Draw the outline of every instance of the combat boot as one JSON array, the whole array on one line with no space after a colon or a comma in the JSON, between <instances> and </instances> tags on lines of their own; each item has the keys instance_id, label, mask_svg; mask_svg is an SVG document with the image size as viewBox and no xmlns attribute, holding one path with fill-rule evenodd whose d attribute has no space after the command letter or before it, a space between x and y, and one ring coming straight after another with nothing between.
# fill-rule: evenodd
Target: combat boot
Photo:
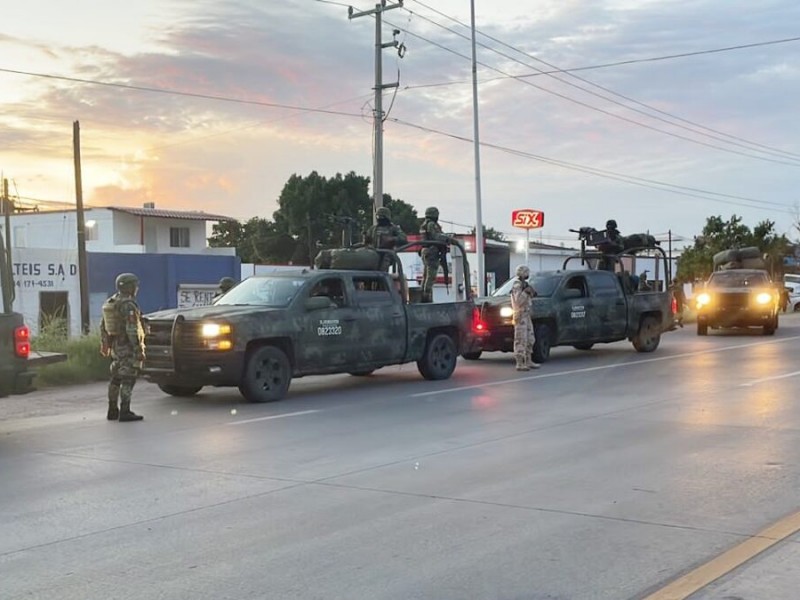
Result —
<instances>
[{"instance_id":1,"label":"combat boot","mask_svg":"<svg viewBox=\"0 0 800 600\"><path fill-rule=\"evenodd\" d=\"M119 422L128 422L139 421L143 420L143 416L136 414L130 410L130 403L123 400L119 416Z\"/></svg>"},{"instance_id":2,"label":"combat boot","mask_svg":"<svg viewBox=\"0 0 800 600\"><path fill-rule=\"evenodd\" d=\"M529 371L530 369L526 363L524 357L517 356L515 357L516 361L516 370L519 371Z\"/></svg>"},{"instance_id":3,"label":"combat boot","mask_svg":"<svg viewBox=\"0 0 800 600\"><path fill-rule=\"evenodd\" d=\"M526 364L529 369L536 369L540 368L540 364L533 361L531 356L529 356L528 355Z\"/></svg>"},{"instance_id":4,"label":"combat boot","mask_svg":"<svg viewBox=\"0 0 800 600\"><path fill-rule=\"evenodd\" d=\"M119 417L119 409L118 402L120 387L110 382L108 390L108 403L107 420L117 420Z\"/></svg>"}]
</instances>

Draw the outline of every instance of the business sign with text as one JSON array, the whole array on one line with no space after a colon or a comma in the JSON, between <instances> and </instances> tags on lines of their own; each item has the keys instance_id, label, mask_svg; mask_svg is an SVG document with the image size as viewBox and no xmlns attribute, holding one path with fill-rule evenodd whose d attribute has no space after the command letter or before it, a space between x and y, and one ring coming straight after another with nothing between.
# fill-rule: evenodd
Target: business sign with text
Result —
<instances>
[{"instance_id":1,"label":"business sign with text","mask_svg":"<svg viewBox=\"0 0 800 600\"><path fill-rule=\"evenodd\" d=\"M520 209L512 212L512 226L525 229L535 229L543 227L544 223L544 212L532 209Z\"/></svg>"}]
</instances>

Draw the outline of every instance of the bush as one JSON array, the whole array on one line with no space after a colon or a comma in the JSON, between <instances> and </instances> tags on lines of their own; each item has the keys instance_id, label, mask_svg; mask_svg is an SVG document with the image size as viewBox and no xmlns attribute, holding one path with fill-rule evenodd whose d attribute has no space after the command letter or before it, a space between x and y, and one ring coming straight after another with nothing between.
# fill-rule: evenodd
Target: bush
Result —
<instances>
[{"instance_id":1,"label":"bush","mask_svg":"<svg viewBox=\"0 0 800 600\"><path fill-rule=\"evenodd\" d=\"M38 335L32 338L32 350L66 353L68 361L37 367L36 387L55 387L63 385L86 383L108 379L110 359L100 356L100 334L96 332L77 338L68 338L66 320L53 318L44 323Z\"/></svg>"}]
</instances>

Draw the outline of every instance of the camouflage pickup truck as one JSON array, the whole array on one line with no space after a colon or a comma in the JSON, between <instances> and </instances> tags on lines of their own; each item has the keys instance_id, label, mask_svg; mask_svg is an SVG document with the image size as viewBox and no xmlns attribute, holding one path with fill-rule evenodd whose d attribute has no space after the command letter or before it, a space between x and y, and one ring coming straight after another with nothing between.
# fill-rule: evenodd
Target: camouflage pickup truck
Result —
<instances>
[{"instance_id":1,"label":"camouflage pickup truck","mask_svg":"<svg viewBox=\"0 0 800 600\"><path fill-rule=\"evenodd\" d=\"M207 307L156 312L145 316L148 328L143 376L173 396L193 396L204 386L236 386L249 402L277 401L286 395L292 378L310 375L341 373L364 376L383 366L415 362L422 376L433 381L451 377L459 355L474 347L474 303L470 297L458 302L419 304L410 303L408 290L401 266L399 273L365 270L304 269L248 278ZM468 268L464 270L469 290Z\"/></svg>"},{"instance_id":2,"label":"camouflage pickup truck","mask_svg":"<svg viewBox=\"0 0 800 600\"><path fill-rule=\"evenodd\" d=\"M535 339L533 360L540 363L549 360L551 347L569 345L581 350L590 350L595 344L629 340L638 352L652 352L658 347L662 333L673 328L674 309L671 292L650 290L623 271L613 272L596 268L601 260L609 261L609 255L584 254L566 259L562 270L534 273L531 283L538 295L533 299L532 315ZM476 327L480 334L480 350L464 353L464 358L472 360L480 358L482 351L513 352L513 336L512 313L509 296L513 278L499 288L492 296L475 299L480 314ZM617 256L611 263L633 260L637 251L633 249ZM646 249L652 254L660 254L660 249ZM667 265L662 255L650 260L661 260Z\"/></svg>"}]
</instances>

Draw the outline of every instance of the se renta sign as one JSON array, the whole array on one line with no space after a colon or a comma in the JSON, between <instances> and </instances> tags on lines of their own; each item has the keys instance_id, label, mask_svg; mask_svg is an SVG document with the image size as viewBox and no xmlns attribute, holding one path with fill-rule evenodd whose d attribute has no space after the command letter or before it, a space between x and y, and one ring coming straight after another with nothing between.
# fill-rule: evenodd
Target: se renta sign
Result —
<instances>
[{"instance_id":1,"label":"se renta sign","mask_svg":"<svg viewBox=\"0 0 800 600\"><path fill-rule=\"evenodd\" d=\"M512 226L525 229L534 229L543 227L544 223L544 212L532 209L520 209L512 212Z\"/></svg>"}]
</instances>

